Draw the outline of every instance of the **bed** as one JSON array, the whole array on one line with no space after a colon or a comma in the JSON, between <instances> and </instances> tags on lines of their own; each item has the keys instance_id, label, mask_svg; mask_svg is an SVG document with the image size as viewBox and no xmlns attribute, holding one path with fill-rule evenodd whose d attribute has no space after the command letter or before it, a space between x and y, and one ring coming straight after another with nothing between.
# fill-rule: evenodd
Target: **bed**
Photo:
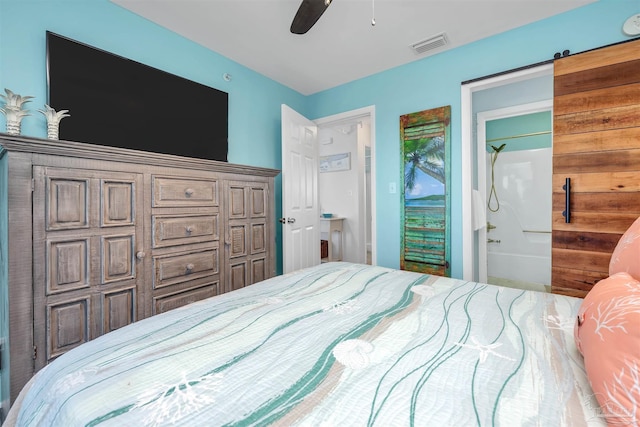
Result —
<instances>
[{"instance_id":1,"label":"bed","mask_svg":"<svg viewBox=\"0 0 640 427\"><path fill-rule=\"evenodd\" d=\"M68 352L38 372L21 393L8 418L7 425L29 426L158 426L162 425L209 426L279 425L292 426L554 426L607 425L588 380L583 359L574 342L574 324L582 299L501 287L374 266L334 262L288 274L140 321L105 335Z\"/></svg>"}]
</instances>

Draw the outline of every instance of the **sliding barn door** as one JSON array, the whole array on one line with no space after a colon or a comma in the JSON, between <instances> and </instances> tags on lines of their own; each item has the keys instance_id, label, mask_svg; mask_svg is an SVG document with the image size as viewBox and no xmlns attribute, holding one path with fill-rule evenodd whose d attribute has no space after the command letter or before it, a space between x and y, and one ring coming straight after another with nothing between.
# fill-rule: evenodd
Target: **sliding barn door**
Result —
<instances>
[{"instance_id":1,"label":"sliding barn door","mask_svg":"<svg viewBox=\"0 0 640 427\"><path fill-rule=\"evenodd\" d=\"M553 211L552 225L552 292L583 297L597 281L607 276L611 254L622 234L640 214L640 39L560 59L554 63Z\"/></svg>"}]
</instances>

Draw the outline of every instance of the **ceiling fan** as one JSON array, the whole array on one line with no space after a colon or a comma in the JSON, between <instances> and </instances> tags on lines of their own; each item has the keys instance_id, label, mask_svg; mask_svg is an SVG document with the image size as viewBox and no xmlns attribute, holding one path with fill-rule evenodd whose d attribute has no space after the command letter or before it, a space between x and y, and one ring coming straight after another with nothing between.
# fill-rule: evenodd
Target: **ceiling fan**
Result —
<instances>
[{"instance_id":1,"label":"ceiling fan","mask_svg":"<svg viewBox=\"0 0 640 427\"><path fill-rule=\"evenodd\" d=\"M304 34L309 31L322 15L332 2L332 0L303 0L292 22L290 30L292 34Z\"/></svg>"}]
</instances>

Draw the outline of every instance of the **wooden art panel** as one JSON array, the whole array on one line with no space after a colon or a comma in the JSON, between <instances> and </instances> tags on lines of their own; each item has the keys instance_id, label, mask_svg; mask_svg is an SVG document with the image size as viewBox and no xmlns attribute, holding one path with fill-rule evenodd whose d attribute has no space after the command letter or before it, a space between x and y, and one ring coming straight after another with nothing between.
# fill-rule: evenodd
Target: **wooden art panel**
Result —
<instances>
[{"instance_id":1,"label":"wooden art panel","mask_svg":"<svg viewBox=\"0 0 640 427\"><path fill-rule=\"evenodd\" d=\"M449 226L450 220L450 128L451 106L446 106L400 116L402 174L401 201L401 246L400 265L402 269L445 276L450 274L449 256L450 234Z\"/></svg>"}]
</instances>

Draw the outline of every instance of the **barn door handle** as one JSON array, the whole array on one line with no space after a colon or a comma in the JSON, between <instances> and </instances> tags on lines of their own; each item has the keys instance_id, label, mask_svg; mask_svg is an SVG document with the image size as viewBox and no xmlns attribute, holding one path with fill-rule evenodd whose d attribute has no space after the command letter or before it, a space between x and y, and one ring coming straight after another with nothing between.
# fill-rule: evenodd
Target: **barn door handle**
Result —
<instances>
[{"instance_id":1,"label":"barn door handle","mask_svg":"<svg viewBox=\"0 0 640 427\"><path fill-rule=\"evenodd\" d=\"M565 217L565 223L570 223L570 215L571 217L570 210L570 180L572 180L569 177L565 178L565 185L562 187L565 192L565 209L562 213L563 217Z\"/></svg>"}]
</instances>

